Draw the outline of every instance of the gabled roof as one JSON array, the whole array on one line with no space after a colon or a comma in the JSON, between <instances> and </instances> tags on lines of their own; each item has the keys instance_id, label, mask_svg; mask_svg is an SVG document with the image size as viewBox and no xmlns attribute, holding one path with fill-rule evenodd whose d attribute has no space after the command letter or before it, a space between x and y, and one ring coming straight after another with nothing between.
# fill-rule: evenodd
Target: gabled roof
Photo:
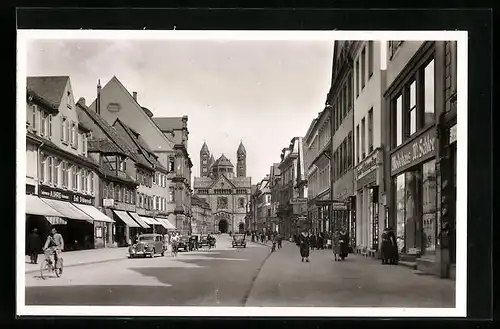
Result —
<instances>
[{"instance_id":1,"label":"gabled roof","mask_svg":"<svg viewBox=\"0 0 500 329\"><path fill-rule=\"evenodd\" d=\"M99 126L109 139L115 143L115 144L122 152L124 154L136 162L139 161L134 150L134 148L129 145L126 140L122 138L115 128L111 126L108 122L95 112L83 104L83 99L80 99L76 105L77 113L80 122L82 115L81 111L85 112L94 122L98 126Z\"/></svg>"},{"instance_id":2,"label":"gabled roof","mask_svg":"<svg viewBox=\"0 0 500 329\"><path fill-rule=\"evenodd\" d=\"M211 178L207 177L203 176L205 177L194 177L193 188L208 188L212 185L212 181L213 181Z\"/></svg>"},{"instance_id":3,"label":"gabled roof","mask_svg":"<svg viewBox=\"0 0 500 329\"><path fill-rule=\"evenodd\" d=\"M32 76L27 78L27 89L35 93L49 103L55 107L58 108L64 95L63 94L70 76Z\"/></svg>"},{"instance_id":4,"label":"gabled roof","mask_svg":"<svg viewBox=\"0 0 500 329\"><path fill-rule=\"evenodd\" d=\"M251 178L249 177L233 177L232 182L237 188L250 188L251 186Z\"/></svg>"},{"instance_id":5,"label":"gabled roof","mask_svg":"<svg viewBox=\"0 0 500 329\"><path fill-rule=\"evenodd\" d=\"M128 135L133 141L136 145L140 155L145 158L148 162L156 167L161 169L166 170L163 166L157 159L153 152L139 134L132 129L118 118L114 124L120 124Z\"/></svg>"},{"instance_id":6,"label":"gabled roof","mask_svg":"<svg viewBox=\"0 0 500 329\"><path fill-rule=\"evenodd\" d=\"M155 124L159 127L162 132L175 130L179 130L183 129L184 124L183 123L183 118L181 117L153 117L152 119Z\"/></svg>"},{"instance_id":7,"label":"gabled roof","mask_svg":"<svg viewBox=\"0 0 500 329\"><path fill-rule=\"evenodd\" d=\"M207 145L205 141L203 144L200 152L203 153L205 153L209 154L209 150ZM213 158L213 155L210 157Z\"/></svg>"},{"instance_id":8,"label":"gabled roof","mask_svg":"<svg viewBox=\"0 0 500 329\"><path fill-rule=\"evenodd\" d=\"M88 150L91 151L99 151L105 153L121 154L126 155L117 145L108 139L106 138L96 138L88 140Z\"/></svg>"},{"instance_id":9,"label":"gabled roof","mask_svg":"<svg viewBox=\"0 0 500 329\"><path fill-rule=\"evenodd\" d=\"M228 178L223 174L220 174L217 178L213 180L211 186L209 187L213 188L218 182L223 181L228 182L232 188L236 187L234 183Z\"/></svg>"}]
</instances>

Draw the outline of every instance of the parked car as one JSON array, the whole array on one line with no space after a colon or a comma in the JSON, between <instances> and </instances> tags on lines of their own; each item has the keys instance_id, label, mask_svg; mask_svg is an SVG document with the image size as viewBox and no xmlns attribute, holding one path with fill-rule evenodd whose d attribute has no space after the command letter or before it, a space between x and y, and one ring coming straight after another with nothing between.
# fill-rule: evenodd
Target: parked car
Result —
<instances>
[{"instance_id":1,"label":"parked car","mask_svg":"<svg viewBox=\"0 0 500 329\"><path fill-rule=\"evenodd\" d=\"M198 250L200 244L201 236L200 234L194 234L190 236L190 251L197 250Z\"/></svg>"},{"instance_id":2,"label":"parked car","mask_svg":"<svg viewBox=\"0 0 500 329\"><path fill-rule=\"evenodd\" d=\"M163 236L159 234L143 234L138 237L138 241L134 244L129 247L128 252L128 257L131 258L139 256L145 257L149 255L152 258L157 254L164 256L165 251L165 247L164 240Z\"/></svg>"},{"instance_id":3,"label":"parked car","mask_svg":"<svg viewBox=\"0 0 500 329\"><path fill-rule=\"evenodd\" d=\"M233 248L237 247L241 247L246 248L246 238L245 234L234 234L233 237L232 246Z\"/></svg>"},{"instance_id":4,"label":"parked car","mask_svg":"<svg viewBox=\"0 0 500 329\"><path fill-rule=\"evenodd\" d=\"M189 236L185 235L181 235L178 244L178 249L176 250L180 251L182 250L185 251L189 251L190 241L190 240Z\"/></svg>"},{"instance_id":5,"label":"parked car","mask_svg":"<svg viewBox=\"0 0 500 329\"><path fill-rule=\"evenodd\" d=\"M200 237L202 238L201 239L200 246L206 246L215 247L216 245L216 241L215 237L211 236L210 235L210 240L208 236L209 235L204 235Z\"/></svg>"}]
</instances>

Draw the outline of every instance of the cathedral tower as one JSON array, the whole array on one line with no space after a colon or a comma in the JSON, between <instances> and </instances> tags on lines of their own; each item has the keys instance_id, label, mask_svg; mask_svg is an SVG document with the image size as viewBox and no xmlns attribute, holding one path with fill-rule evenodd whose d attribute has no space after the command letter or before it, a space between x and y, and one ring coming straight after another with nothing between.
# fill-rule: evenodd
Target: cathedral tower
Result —
<instances>
[{"instance_id":1,"label":"cathedral tower","mask_svg":"<svg viewBox=\"0 0 500 329\"><path fill-rule=\"evenodd\" d=\"M241 141L237 151L237 168L236 173L237 171L237 177L246 177L246 151L242 141Z\"/></svg>"},{"instance_id":2,"label":"cathedral tower","mask_svg":"<svg viewBox=\"0 0 500 329\"><path fill-rule=\"evenodd\" d=\"M209 169L210 165L210 153L207 144L204 142L200 152L200 177L209 177L209 173L210 173Z\"/></svg>"}]
</instances>

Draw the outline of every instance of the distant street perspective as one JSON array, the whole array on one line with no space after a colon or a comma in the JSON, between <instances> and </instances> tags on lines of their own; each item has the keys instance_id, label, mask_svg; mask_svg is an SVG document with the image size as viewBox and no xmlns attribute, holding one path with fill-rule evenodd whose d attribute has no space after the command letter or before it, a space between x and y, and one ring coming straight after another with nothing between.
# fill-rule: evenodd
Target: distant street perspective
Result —
<instances>
[{"instance_id":1,"label":"distant street perspective","mask_svg":"<svg viewBox=\"0 0 500 329\"><path fill-rule=\"evenodd\" d=\"M26 282L26 305L77 305L194 306L306 306L339 307L343 306L360 307L390 307L394 305L401 307L454 307L454 282L427 275L416 275L414 270L403 266L387 267L372 259L354 255L343 262L334 262L331 250L312 250L309 264L301 262L298 247L294 243L284 242L282 248L271 253L272 244L248 243L246 248L232 248L230 235L223 234L218 237L218 246L210 250L206 249L189 252L180 252L177 257L169 255L146 258L127 259L121 249L93 251L87 255L72 255L69 251L65 256L65 267L63 275L59 278L54 275L41 280L38 267L27 265Z\"/></svg>"},{"instance_id":2,"label":"distant street perspective","mask_svg":"<svg viewBox=\"0 0 500 329\"><path fill-rule=\"evenodd\" d=\"M25 230L25 241L18 241L18 250L24 253L25 296L27 305L232 306L376 307L455 308L457 243L456 220L457 154L457 43L452 41L356 40L267 41L251 40L79 40L32 40L29 45L26 89L26 141L26 159L25 194L16 204L25 207L25 218L17 218L18 229Z\"/></svg>"}]
</instances>

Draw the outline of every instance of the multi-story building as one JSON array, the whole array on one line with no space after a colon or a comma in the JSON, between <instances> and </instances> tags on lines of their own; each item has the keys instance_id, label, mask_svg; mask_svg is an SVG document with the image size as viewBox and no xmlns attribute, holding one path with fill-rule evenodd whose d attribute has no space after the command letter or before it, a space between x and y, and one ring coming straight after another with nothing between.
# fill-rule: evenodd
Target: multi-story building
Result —
<instances>
[{"instance_id":1,"label":"multi-story building","mask_svg":"<svg viewBox=\"0 0 500 329\"><path fill-rule=\"evenodd\" d=\"M195 234L204 234L213 233L214 224L210 206L208 202L196 195L193 195L191 199L191 204L193 216L192 224L192 232Z\"/></svg>"},{"instance_id":2,"label":"multi-story building","mask_svg":"<svg viewBox=\"0 0 500 329\"><path fill-rule=\"evenodd\" d=\"M190 173L192 164L188 157L186 149L188 132L185 123L188 119L184 117L180 144L176 141L178 128L174 127L170 132L166 128L161 129L154 121L152 112L139 104L136 92L130 93L117 78L113 77L102 89L98 85L98 96L90 107L94 111L98 106L99 114L111 125L119 118L123 124L130 128L126 133L132 132L132 135L139 134L144 142L167 171L156 165L153 172L145 171L140 174L149 187L153 188L152 181L158 179L159 184L155 184L155 196L160 198L157 202L146 198L147 210L152 210L158 201L159 209L164 199L168 200L164 211L169 215L168 220L179 229L190 227ZM163 177L167 173L167 183ZM172 134L176 137L171 139Z\"/></svg>"},{"instance_id":3,"label":"multi-story building","mask_svg":"<svg viewBox=\"0 0 500 329\"><path fill-rule=\"evenodd\" d=\"M330 188L332 225L334 229L345 228L349 231L351 248L355 246L356 226L355 200L353 178L353 147L354 143L353 132L353 101L355 93L359 94L361 84L357 85L352 81L360 81L359 78L353 79L353 73L360 72L357 68L361 65L359 60L353 68L353 59L354 41L335 41L331 87L327 99L327 104L331 111L331 133L332 137L331 148L331 184ZM357 86L355 90L352 89Z\"/></svg>"},{"instance_id":4,"label":"multi-story building","mask_svg":"<svg viewBox=\"0 0 500 329\"><path fill-rule=\"evenodd\" d=\"M415 261L418 269L445 277L454 275L455 246L454 225L455 220L454 215L447 211L441 216L442 209L454 209L454 188L456 180L452 174L455 168L453 150L456 141L453 135L456 113L456 52L454 43L446 41L388 41L388 59L387 64L384 120L388 128L384 130L385 159L386 167L385 178L387 189L388 220L386 225L395 229L399 251L403 260ZM443 133L443 138L437 138L438 130ZM443 205L442 193L445 197Z\"/></svg>"},{"instance_id":5,"label":"multi-story building","mask_svg":"<svg viewBox=\"0 0 500 329\"><path fill-rule=\"evenodd\" d=\"M304 162L303 141L303 137L293 137L289 146L283 149L281 155L281 161L278 167L280 172L279 204L277 214L283 227L279 230L286 239L290 238L294 233L298 233L298 230L311 227L311 223L307 219L307 207L308 195L306 175L306 170Z\"/></svg>"},{"instance_id":6,"label":"multi-story building","mask_svg":"<svg viewBox=\"0 0 500 329\"><path fill-rule=\"evenodd\" d=\"M257 211L256 216L257 227L259 231L265 231L263 232L272 231L276 231L277 225L277 220L272 218L271 213L271 195L269 185L269 177L268 175L256 184L256 190L255 194L256 208Z\"/></svg>"},{"instance_id":7,"label":"multi-story building","mask_svg":"<svg viewBox=\"0 0 500 329\"><path fill-rule=\"evenodd\" d=\"M227 232L246 232L245 219L247 212L247 204L249 203L251 194L251 178L245 176L246 172L246 150L241 142L236 153L237 159L237 174L234 173L234 167L230 160L223 154L209 166L209 160L213 157L208 150L208 146L204 143L200 152L200 177L194 177L194 194L207 201L210 205L214 219L214 231ZM209 174L205 174L208 170Z\"/></svg>"},{"instance_id":8,"label":"multi-story building","mask_svg":"<svg viewBox=\"0 0 500 329\"><path fill-rule=\"evenodd\" d=\"M257 185L251 185L251 194L249 203L247 208L246 227L253 232L255 232L260 231L260 230L257 224L257 194L258 190Z\"/></svg>"},{"instance_id":9,"label":"multi-story building","mask_svg":"<svg viewBox=\"0 0 500 329\"><path fill-rule=\"evenodd\" d=\"M306 170L306 176L308 183L308 218L312 226L313 231L320 231L324 232L330 229L329 213L330 203L331 144L331 111L328 105L312 122L304 138L305 147L304 147Z\"/></svg>"},{"instance_id":10,"label":"multi-story building","mask_svg":"<svg viewBox=\"0 0 500 329\"><path fill-rule=\"evenodd\" d=\"M268 186L271 196L271 217L275 222L278 221L278 231L281 232L283 227L281 220L277 215L278 211L279 203L279 182L280 178L279 163L274 163L270 168L270 172Z\"/></svg>"},{"instance_id":11,"label":"multi-story building","mask_svg":"<svg viewBox=\"0 0 500 329\"><path fill-rule=\"evenodd\" d=\"M48 233L50 225L55 226L64 237L66 250L89 248L102 245L103 229L112 220L95 208L96 191L98 186L97 172L99 168L97 163L87 155L87 141L91 136L90 130L78 120L70 78L66 76L27 77L27 122L26 143L27 147L26 222L27 233L36 227L44 238Z\"/></svg>"},{"instance_id":12,"label":"multi-story building","mask_svg":"<svg viewBox=\"0 0 500 329\"><path fill-rule=\"evenodd\" d=\"M384 187L382 124L382 116L384 100L383 95L385 88L385 65L382 70L382 51L386 46L386 42L371 41L358 41L354 43L353 52L355 67L355 84L356 94L354 100L354 124L355 128L354 141L354 182L356 194L356 246L357 252L374 256L378 254L380 237L384 230L385 210L382 198L384 194L383 187Z\"/></svg>"}]
</instances>

